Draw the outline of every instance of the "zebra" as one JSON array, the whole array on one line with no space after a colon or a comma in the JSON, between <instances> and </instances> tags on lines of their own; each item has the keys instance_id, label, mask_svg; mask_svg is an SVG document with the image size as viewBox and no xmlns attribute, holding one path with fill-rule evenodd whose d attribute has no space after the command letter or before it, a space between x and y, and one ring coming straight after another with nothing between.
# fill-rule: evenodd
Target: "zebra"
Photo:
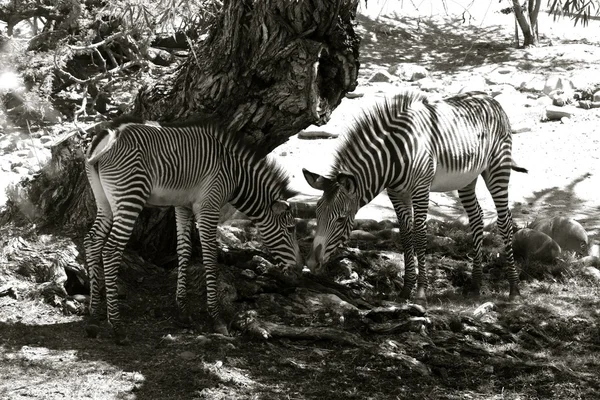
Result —
<instances>
[{"instance_id":1,"label":"zebra","mask_svg":"<svg viewBox=\"0 0 600 400\"><path fill-rule=\"evenodd\" d=\"M393 205L400 227L400 240L404 253L405 266L404 283L400 296L408 299L417 283L416 302L425 303L429 277L425 261L426 241L426 221L430 193L457 190L462 205L467 213L472 233L475 253L470 291L477 295L480 291L482 273L481 264L482 260L483 216L475 191L478 175L482 176L495 204L498 216L498 226L504 240L511 300L520 296L518 274L515 266L512 247L513 221L508 205L508 188L511 169L520 172L528 171L513 164L511 127L506 113L498 102L483 92L467 92L430 103L422 92L406 90L377 102L372 110L365 112L355 120L336 154L330 178L303 169L304 177L310 186L324 192L316 205L317 229L307 262L310 270L318 274L335 249L348 239L357 211L385 189ZM419 270L417 281L414 256L415 251Z\"/></svg>"},{"instance_id":2,"label":"zebra","mask_svg":"<svg viewBox=\"0 0 600 400\"><path fill-rule=\"evenodd\" d=\"M96 218L84 241L86 260L90 276L91 293L89 322L85 328L89 337L97 337L99 323L103 318L101 298L105 289L108 316L116 342L123 345L128 342L125 326L120 319L117 296L116 280L124 248L132 233L136 219L144 206L175 206L177 232L178 274L176 300L180 315L187 316L186 285L186 272L191 253L191 221L196 220L202 248L202 259L205 269L207 306L215 332L228 335L228 330L220 315L217 290L217 270L216 233L221 207L229 203L253 220L260 233L264 244L270 251L275 260L287 266L302 267L303 263L295 235L295 223L287 199L297 194L290 187L290 180L284 170L271 159L260 158L246 148L240 134L234 135L211 117L189 124L165 125L128 118L116 119L94 137L86 153L85 169L97 206Z\"/></svg>"}]
</instances>

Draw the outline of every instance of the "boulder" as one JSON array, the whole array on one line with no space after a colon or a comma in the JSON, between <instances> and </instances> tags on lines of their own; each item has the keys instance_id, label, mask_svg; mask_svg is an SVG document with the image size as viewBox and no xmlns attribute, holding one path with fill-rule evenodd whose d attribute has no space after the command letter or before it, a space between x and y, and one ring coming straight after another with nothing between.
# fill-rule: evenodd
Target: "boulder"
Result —
<instances>
[{"instance_id":1,"label":"boulder","mask_svg":"<svg viewBox=\"0 0 600 400\"><path fill-rule=\"evenodd\" d=\"M428 76L429 74L428 70L424 67L417 64L411 63L403 63L390 67L388 70L389 73L405 81L416 81L424 78Z\"/></svg>"},{"instance_id":2,"label":"boulder","mask_svg":"<svg viewBox=\"0 0 600 400\"><path fill-rule=\"evenodd\" d=\"M533 221L528 227L544 233L554 240L563 250L573 251L583 255L588 255L588 235L584 228L576 221L570 218L563 216L558 216L551 218L540 218Z\"/></svg>"},{"instance_id":3,"label":"boulder","mask_svg":"<svg viewBox=\"0 0 600 400\"><path fill-rule=\"evenodd\" d=\"M547 95L556 90L561 90L567 92L573 92L575 89L573 82L569 79L563 76L557 75L551 75L546 78L545 84L544 82L543 92Z\"/></svg>"},{"instance_id":4,"label":"boulder","mask_svg":"<svg viewBox=\"0 0 600 400\"><path fill-rule=\"evenodd\" d=\"M533 261L554 262L561 252L560 246L549 236L542 232L533 229L525 228L520 230L514 235L513 242L513 250L516 258L524 259Z\"/></svg>"}]
</instances>

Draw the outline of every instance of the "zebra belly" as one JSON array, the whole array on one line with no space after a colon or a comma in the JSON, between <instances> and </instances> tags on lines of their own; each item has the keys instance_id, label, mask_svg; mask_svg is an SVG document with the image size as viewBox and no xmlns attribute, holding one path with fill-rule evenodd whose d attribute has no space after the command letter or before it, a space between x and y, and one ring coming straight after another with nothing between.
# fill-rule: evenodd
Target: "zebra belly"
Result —
<instances>
[{"instance_id":1,"label":"zebra belly","mask_svg":"<svg viewBox=\"0 0 600 400\"><path fill-rule=\"evenodd\" d=\"M431 192L444 192L456 190L463 188L472 182L481 174L482 170L452 171L450 171L443 166L438 164L430 189Z\"/></svg>"},{"instance_id":2,"label":"zebra belly","mask_svg":"<svg viewBox=\"0 0 600 400\"><path fill-rule=\"evenodd\" d=\"M153 189L147 201L147 204L153 206L189 206L198 201L199 197L198 195L199 191L195 188L189 189L175 189L161 187Z\"/></svg>"}]
</instances>

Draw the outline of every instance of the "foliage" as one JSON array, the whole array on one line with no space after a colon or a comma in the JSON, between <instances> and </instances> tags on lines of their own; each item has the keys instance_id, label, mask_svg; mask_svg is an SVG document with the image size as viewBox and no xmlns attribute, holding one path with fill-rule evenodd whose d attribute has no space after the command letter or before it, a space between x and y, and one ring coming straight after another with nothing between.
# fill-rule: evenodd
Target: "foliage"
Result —
<instances>
[{"instance_id":1,"label":"foliage","mask_svg":"<svg viewBox=\"0 0 600 400\"><path fill-rule=\"evenodd\" d=\"M555 15L556 18L562 15L568 15L572 17L576 25L580 21L585 27L593 15L598 16L600 13L600 2L597 0L548 0L549 10L550 13Z\"/></svg>"}]
</instances>

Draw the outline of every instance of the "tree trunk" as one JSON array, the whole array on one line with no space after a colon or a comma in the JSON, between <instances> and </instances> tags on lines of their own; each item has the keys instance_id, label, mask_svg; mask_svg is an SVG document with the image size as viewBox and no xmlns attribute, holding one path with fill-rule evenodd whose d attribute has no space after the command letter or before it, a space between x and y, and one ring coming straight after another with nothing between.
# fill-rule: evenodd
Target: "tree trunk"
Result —
<instances>
[{"instance_id":1,"label":"tree trunk","mask_svg":"<svg viewBox=\"0 0 600 400\"><path fill-rule=\"evenodd\" d=\"M308 125L325 123L346 92L354 90L357 84L359 40L352 26L358 0L337 0L318 2L307 1L267 0L259 2L247 0L225 0L221 14L209 35L192 49L192 54L176 72L160 84L142 89L135 101L134 113L146 119L161 121L185 120L200 114L213 114L230 123L231 132L243 131L257 149L268 152Z\"/></svg>"},{"instance_id":2,"label":"tree trunk","mask_svg":"<svg viewBox=\"0 0 600 400\"><path fill-rule=\"evenodd\" d=\"M308 125L325 123L345 94L357 85L359 40L353 26L358 0L304 1L272 0L225 0L221 11L207 36L192 46L188 59L156 84L141 89L132 107L133 114L149 120L166 121L181 121L212 113L228 123L232 132L243 131L261 154L265 154ZM79 235L88 229L95 216L95 208L83 167L83 152L75 150L81 142L77 135L53 148L53 161L44 174L30 185L28 190L44 221L37 222L64 228ZM172 209L146 209L139 218L130 245L154 261L175 252L175 223Z\"/></svg>"},{"instance_id":3,"label":"tree trunk","mask_svg":"<svg viewBox=\"0 0 600 400\"><path fill-rule=\"evenodd\" d=\"M539 13L540 5L541 0L529 0L528 3L528 12L526 15L518 0L513 0L513 10L517 21L523 34L523 47L534 46L538 44L538 40L537 17ZM535 4L532 3L535 1Z\"/></svg>"}]
</instances>

